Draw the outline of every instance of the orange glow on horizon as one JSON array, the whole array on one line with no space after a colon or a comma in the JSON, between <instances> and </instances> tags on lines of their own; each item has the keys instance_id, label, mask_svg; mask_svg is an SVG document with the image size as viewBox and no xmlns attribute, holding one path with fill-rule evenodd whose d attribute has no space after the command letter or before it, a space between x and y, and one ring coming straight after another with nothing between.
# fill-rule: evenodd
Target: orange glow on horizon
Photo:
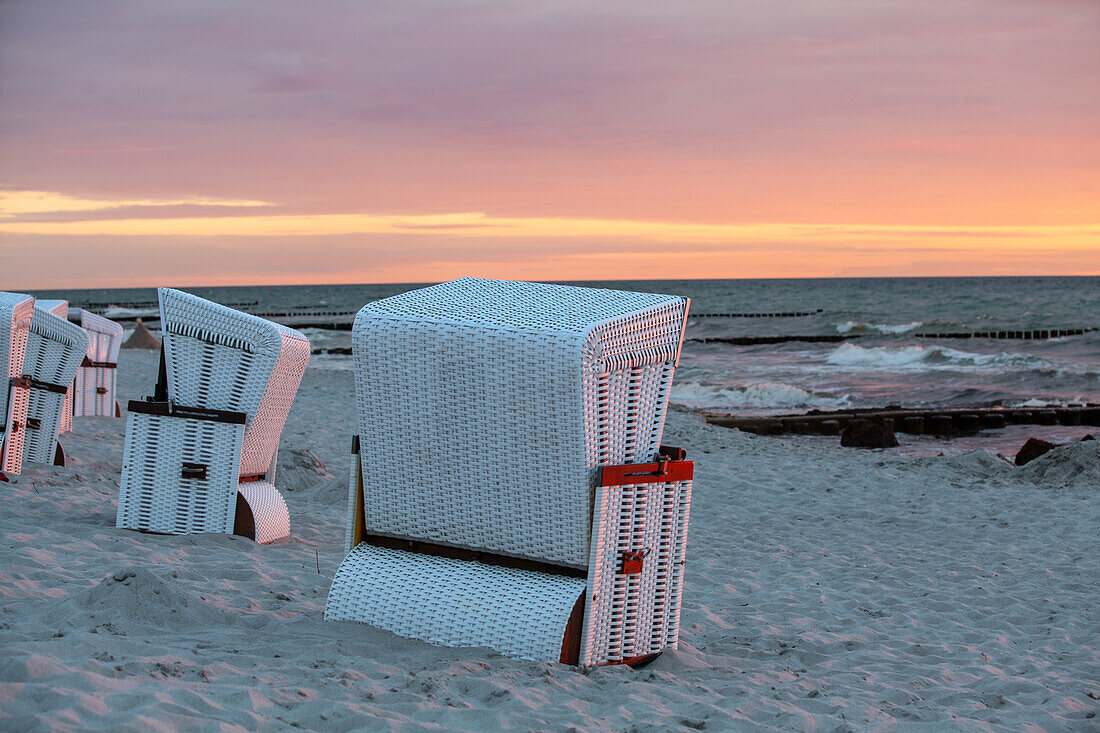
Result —
<instances>
[{"instance_id":1,"label":"orange glow on horizon","mask_svg":"<svg viewBox=\"0 0 1100 733\"><path fill-rule=\"evenodd\" d=\"M1100 248L1100 224L1053 226L942 226L906 225L741 223L737 224L708 224L599 219L493 217L476 212L429 215L340 214L83 220L59 222L20 222L0 221L0 233L32 235L142 237L268 237L379 234L414 236L549 238L613 238L663 242L713 243L758 242L806 244L822 241L874 242L885 248L910 245L919 240L924 248L958 249L958 239L968 240L966 249L987 250L1033 249L1037 240L1059 249L1086 250Z\"/></svg>"},{"instance_id":2,"label":"orange glow on horizon","mask_svg":"<svg viewBox=\"0 0 1100 733\"><path fill-rule=\"evenodd\" d=\"M174 199L99 200L41 191L0 191L0 235L27 243L55 265L31 278L17 268L5 268L2 287L30 289L61 287L121 287L163 284L166 274L194 285L335 284L354 282L436 282L470 274L511 279L553 280L832 277L890 275L1080 275L1100 269L1100 224L1009 226L952 226L809 223L704 223L570 217L510 217L474 212L427 214L262 214L263 208L276 206L264 201L193 196ZM87 218L90 212L182 205L212 207L213 214L182 217ZM227 207L260 209L255 216L218 216ZM0 264L16 252L7 243L0 245ZM40 220L58 214L81 217L75 220Z\"/></svg>"}]
</instances>

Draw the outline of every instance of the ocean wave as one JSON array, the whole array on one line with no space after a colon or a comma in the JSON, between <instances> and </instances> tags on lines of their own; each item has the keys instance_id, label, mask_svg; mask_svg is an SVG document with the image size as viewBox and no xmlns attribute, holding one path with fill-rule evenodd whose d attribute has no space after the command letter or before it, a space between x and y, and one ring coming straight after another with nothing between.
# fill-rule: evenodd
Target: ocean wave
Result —
<instances>
[{"instance_id":1,"label":"ocean wave","mask_svg":"<svg viewBox=\"0 0 1100 733\"><path fill-rule=\"evenodd\" d=\"M891 347L863 347L849 343L844 343L826 357L826 363L837 366L890 367L897 367L913 365L927 360L932 354L938 351L938 347L926 348L919 346Z\"/></svg>"},{"instance_id":2,"label":"ocean wave","mask_svg":"<svg viewBox=\"0 0 1100 733\"><path fill-rule=\"evenodd\" d=\"M833 326L838 334L861 333L870 333L874 332L893 335L900 335L909 333L924 325L924 321L915 321L904 324L877 324L854 321L847 321Z\"/></svg>"},{"instance_id":3,"label":"ocean wave","mask_svg":"<svg viewBox=\"0 0 1100 733\"><path fill-rule=\"evenodd\" d=\"M811 407L822 408L843 407L849 403L849 395L839 396L812 392L792 385L775 382L764 382L733 386L708 385L690 382L674 383L669 400L674 403L694 407L718 407L741 406L766 407Z\"/></svg>"},{"instance_id":4,"label":"ocean wave","mask_svg":"<svg viewBox=\"0 0 1100 733\"><path fill-rule=\"evenodd\" d=\"M1008 352L985 354L963 351L941 346L863 347L849 343L844 343L827 356L826 363L836 366L879 368L972 368L983 369L994 368L1018 370L1033 370L1052 374L1068 370L1073 371L1070 364L1053 362L1045 358L1029 354Z\"/></svg>"},{"instance_id":5,"label":"ocean wave","mask_svg":"<svg viewBox=\"0 0 1100 733\"><path fill-rule=\"evenodd\" d=\"M118 307L110 307L105 310L103 314L105 318L111 319L130 320L136 318L160 318L160 313L159 308L147 308L141 309Z\"/></svg>"},{"instance_id":6,"label":"ocean wave","mask_svg":"<svg viewBox=\"0 0 1100 733\"><path fill-rule=\"evenodd\" d=\"M1006 402L1005 406L1011 408L1029 408L1033 409L1038 408L1063 408L1071 405L1075 405L1079 406L1086 403L1087 399L1080 394L1075 397L1071 397L1050 399L1032 398L1026 400Z\"/></svg>"},{"instance_id":7,"label":"ocean wave","mask_svg":"<svg viewBox=\"0 0 1100 733\"><path fill-rule=\"evenodd\" d=\"M1061 402L1055 401L1050 401L1037 398L1032 398L1009 405L1012 407L1021 408L1040 408L1064 406Z\"/></svg>"}]
</instances>

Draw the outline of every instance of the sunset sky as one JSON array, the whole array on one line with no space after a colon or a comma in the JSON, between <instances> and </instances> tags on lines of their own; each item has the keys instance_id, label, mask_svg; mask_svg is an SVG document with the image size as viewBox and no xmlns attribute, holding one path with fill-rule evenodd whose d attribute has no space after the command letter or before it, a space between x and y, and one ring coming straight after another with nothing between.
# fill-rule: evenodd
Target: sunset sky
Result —
<instances>
[{"instance_id":1,"label":"sunset sky","mask_svg":"<svg viewBox=\"0 0 1100 733\"><path fill-rule=\"evenodd\" d=\"M467 275L530 279L1100 274L1100 3L1095 0L754 0L591 2L386 1L168 0L139 2L6 0L0 3L0 290L226 284L427 282Z\"/></svg>"}]
</instances>

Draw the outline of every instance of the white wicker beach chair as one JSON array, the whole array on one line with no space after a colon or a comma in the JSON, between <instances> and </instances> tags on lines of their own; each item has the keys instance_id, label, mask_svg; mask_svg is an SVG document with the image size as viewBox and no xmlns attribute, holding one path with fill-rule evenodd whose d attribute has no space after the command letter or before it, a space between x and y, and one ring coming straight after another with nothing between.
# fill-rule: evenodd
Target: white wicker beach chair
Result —
<instances>
[{"instance_id":1,"label":"white wicker beach chair","mask_svg":"<svg viewBox=\"0 0 1100 733\"><path fill-rule=\"evenodd\" d=\"M59 419L58 431L59 435L68 432L72 431L73 390L70 386L65 395ZM68 300L59 299L36 299L35 303L37 308L41 309L61 318L68 318L69 314ZM63 452L59 455L63 461Z\"/></svg>"},{"instance_id":2,"label":"white wicker beach chair","mask_svg":"<svg viewBox=\"0 0 1100 733\"><path fill-rule=\"evenodd\" d=\"M590 666L640 661L676 645L693 467L678 450L660 448L669 390L681 342L689 301L673 296L467 278L373 302L359 312L352 332L359 428L351 473L345 557L330 589L325 618L365 622L409 637L449 646L487 646L509 656Z\"/></svg>"},{"instance_id":3,"label":"white wicker beach chair","mask_svg":"<svg viewBox=\"0 0 1100 733\"><path fill-rule=\"evenodd\" d=\"M0 366L4 378L0 391L0 476L6 480L4 473L18 475L21 471L25 430L30 394L30 377L25 375L23 366L28 335L34 311L34 296L0 291Z\"/></svg>"},{"instance_id":4,"label":"white wicker beach chair","mask_svg":"<svg viewBox=\"0 0 1100 733\"><path fill-rule=\"evenodd\" d=\"M310 356L310 342L297 331L176 290L159 289L163 338L161 375L155 395L145 401L130 401L117 518L117 527L172 534L215 532L241 534L263 544L288 536L290 528L286 503L274 485L279 437Z\"/></svg>"},{"instance_id":5,"label":"white wicker beach chair","mask_svg":"<svg viewBox=\"0 0 1100 733\"><path fill-rule=\"evenodd\" d=\"M121 346L123 330L120 324L86 310L74 308L69 311L69 320L78 323L87 332L89 340L87 353L79 368L70 394L71 416L100 416L121 417L121 409L116 399L118 354Z\"/></svg>"},{"instance_id":6,"label":"white wicker beach chair","mask_svg":"<svg viewBox=\"0 0 1100 733\"><path fill-rule=\"evenodd\" d=\"M66 319L67 302L62 300L36 300L24 360L24 372L32 378L24 445L24 460L65 466L65 454L58 437L65 414L66 395L87 349L87 336L84 330Z\"/></svg>"}]
</instances>

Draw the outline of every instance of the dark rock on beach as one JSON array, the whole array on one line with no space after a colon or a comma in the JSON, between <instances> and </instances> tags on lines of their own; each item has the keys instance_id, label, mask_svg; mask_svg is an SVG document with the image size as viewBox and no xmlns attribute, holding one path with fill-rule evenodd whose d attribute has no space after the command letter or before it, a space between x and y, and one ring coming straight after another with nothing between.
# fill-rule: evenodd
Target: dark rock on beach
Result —
<instances>
[{"instance_id":1,"label":"dark rock on beach","mask_svg":"<svg viewBox=\"0 0 1100 733\"><path fill-rule=\"evenodd\" d=\"M871 420L867 419L857 419L848 423L841 435L841 445L845 447L878 448L897 447L899 444L893 431L882 419Z\"/></svg>"},{"instance_id":2,"label":"dark rock on beach","mask_svg":"<svg viewBox=\"0 0 1100 733\"><path fill-rule=\"evenodd\" d=\"M1035 438L1029 438L1025 444L1020 449L1015 458L1015 466L1022 466L1055 448L1055 444L1047 441Z\"/></svg>"}]
</instances>

